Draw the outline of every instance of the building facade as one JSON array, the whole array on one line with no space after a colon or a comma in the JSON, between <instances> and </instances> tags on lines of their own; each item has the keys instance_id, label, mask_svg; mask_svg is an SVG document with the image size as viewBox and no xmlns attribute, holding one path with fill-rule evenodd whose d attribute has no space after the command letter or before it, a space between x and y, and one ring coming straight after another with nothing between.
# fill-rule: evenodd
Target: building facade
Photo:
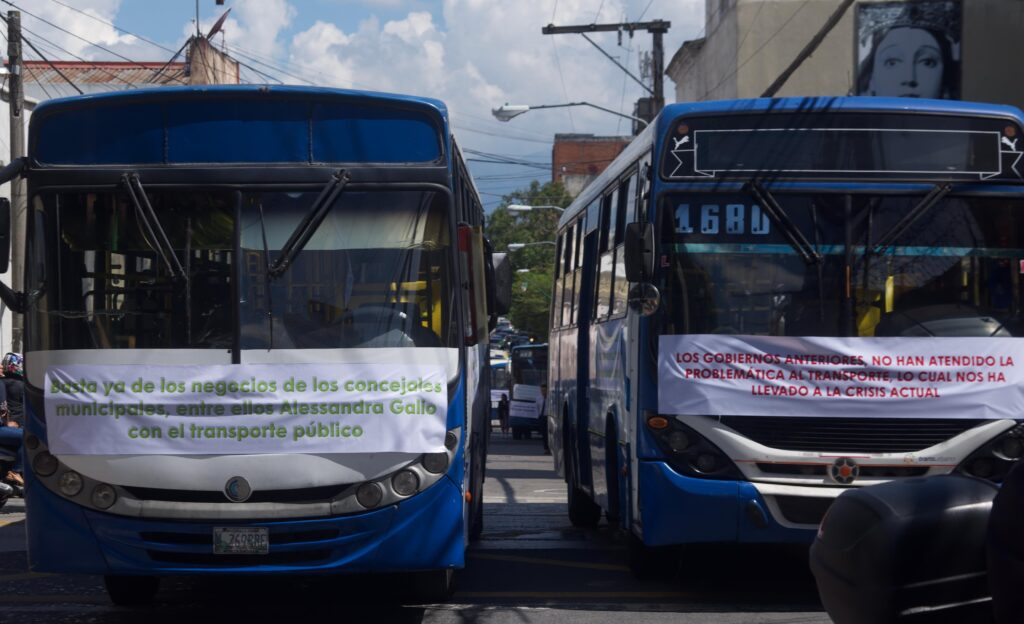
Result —
<instances>
[{"instance_id":1,"label":"building facade","mask_svg":"<svg viewBox=\"0 0 1024 624\"><path fill-rule=\"evenodd\" d=\"M633 136L597 136L590 134L556 134L552 151L552 181L561 182L572 197L576 196L611 163L614 159L632 140Z\"/></svg>"},{"instance_id":2,"label":"building facade","mask_svg":"<svg viewBox=\"0 0 1024 624\"><path fill-rule=\"evenodd\" d=\"M958 99L1009 104L1024 108L1024 86L1016 59L1024 58L1024 2L1017 0L859 0L853 3L812 53L777 92L776 96L886 95ZM705 0L705 37L684 43L669 62L665 73L675 82L677 102L759 97L776 80L840 7L844 0Z\"/></svg>"}]
</instances>

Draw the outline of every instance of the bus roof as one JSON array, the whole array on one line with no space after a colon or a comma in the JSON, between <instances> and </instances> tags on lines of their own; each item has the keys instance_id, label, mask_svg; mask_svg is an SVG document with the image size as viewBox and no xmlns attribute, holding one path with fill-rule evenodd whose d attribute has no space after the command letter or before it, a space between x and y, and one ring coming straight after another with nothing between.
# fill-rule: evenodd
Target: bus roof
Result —
<instances>
[{"instance_id":1,"label":"bus roof","mask_svg":"<svg viewBox=\"0 0 1024 624\"><path fill-rule=\"evenodd\" d=\"M831 112L897 112L1007 118L1024 125L1024 113L1016 107L1005 105L958 101L886 97L851 97L806 97L745 99L676 103L666 105L655 120L593 181L580 194L564 212L559 222L559 229L577 218L590 202L601 195L605 187L622 173L618 165L634 161L653 146L655 154L659 154L663 143L672 130L670 126L678 117L688 114L734 114L804 112L822 113Z\"/></svg>"},{"instance_id":2,"label":"bus roof","mask_svg":"<svg viewBox=\"0 0 1024 624\"><path fill-rule=\"evenodd\" d=\"M227 86L172 87L87 95L46 101L35 110L30 124L29 153L35 165L74 165L222 163L441 163L449 148L449 125L446 105L435 99L382 93L313 87L233 85Z\"/></svg>"}]
</instances>

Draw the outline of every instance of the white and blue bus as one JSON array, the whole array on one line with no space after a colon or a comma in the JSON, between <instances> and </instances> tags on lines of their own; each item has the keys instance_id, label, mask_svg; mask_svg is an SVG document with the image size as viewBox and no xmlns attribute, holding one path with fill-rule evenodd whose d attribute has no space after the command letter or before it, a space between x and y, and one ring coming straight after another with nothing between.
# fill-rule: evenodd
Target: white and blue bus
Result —
<instances>
[{"instance_id":1,"label":"white and blue bus","mask_svg":"<svg viewBox=\"0 0 1024 624\"><path fill-rule=\"evenodd\" d=\"M25 315L28 564L33 571L102 574L115 604L152 600L161 576L248 573L410 573L421 598L442 599L451 594L454 570L463 567L466 542L480 533L489 397L487 328L507 306L508 268L499 261L497 276L483 231L483 209L452 135L444 103L430 99L314 88L220 87L151 90L56 100L40 105L31 120L28 155L1 173L27 178L28 206L24 294L3 290L3 301Z\"/></svg>"},{"instance_id":2,"label":"white and blue bus","mask_svg":"<svg viewBox=\"0 0 1024 624\"><path fill-rule=\"evenodd\" d=\"M569 516L575 525L595 525L604 513L630 533L631 560L637 573L655 572L668 547L700 543L808 543L831 502L843 489L898 479L956 472L998 481L1024 452L1022 277L1024 273L1024 168L1021 112L1008 106L877 98L830 98L732 101L671 105L565 210L559 225L550 339L549 438L556 465L568 483Z\"/></svg>"}]
</instances>

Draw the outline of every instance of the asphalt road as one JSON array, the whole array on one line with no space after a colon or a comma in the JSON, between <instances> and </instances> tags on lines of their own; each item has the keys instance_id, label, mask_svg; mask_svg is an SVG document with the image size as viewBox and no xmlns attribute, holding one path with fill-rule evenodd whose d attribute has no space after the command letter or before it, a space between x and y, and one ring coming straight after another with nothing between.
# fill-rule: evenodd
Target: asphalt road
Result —
<instances>
[{"instance_id":1,"label":"asphalt road","mask_svg":"<svg viewBox=\"0 0 1024 624\"><path fill-rule=\"evenodd\" d=\"M498 433L492 437L485 493L485 529L483 539L472 547L454 599L446 605L403 605L396 602L397 580L389 578L177 578L164 581L154 607L121 608L110 605L99 577L33 574L26 570L23 501L14 499L0 513L0 623L116 623L143 622L147 624L213 621L288 622L327 618L337 622L485 623L570 623L779 624L783 623L820 624L831 622L819 604L804 549L702 549L685 552L678 574L657 581L639 582L628 572L623 538L605 524L592 532L571 527L565 511L565 483L551 471L551 458L542 454L539 440L514 441Z\"/></svg>"}]
</instances>

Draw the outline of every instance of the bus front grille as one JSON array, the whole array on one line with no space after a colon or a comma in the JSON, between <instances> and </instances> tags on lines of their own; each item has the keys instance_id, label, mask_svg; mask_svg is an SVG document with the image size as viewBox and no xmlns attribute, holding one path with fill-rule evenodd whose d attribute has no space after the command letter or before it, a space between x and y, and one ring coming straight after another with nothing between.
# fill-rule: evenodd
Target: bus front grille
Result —
<instances>
[{"instance_id":1,"label":"bus front grille","mask_svg":"<svg viewBox=\"0 0 1024 624\"><path fill-rule=\"evenodd\" d=\"M146 551L151 560L162 563L204 565L219 565L235 567L245 566L290 565L319 562L328 559L332 551L328 549L273 552L263 555L223 555L208 553L148 550Z\"/></svg>"},{"instance_id":2,"label":"bus front grille","mask_svg":"<svg viewBox=\"0 0 1024 624\"><path fill-rule=\"evenodd\" d=\"M780 450L813 451L841 453L899 453L916 452L946 441L970 429L991 421L972 419L934 419L864 418L858 419L801 417L741 416L723 416L718 421L744 436L762 445Z\"/></svg>"},{"instance_id":3,"label":"bus front grille","mask_svg":"<svg viewBox=\"0 0 1024 624\"><path fill-rule=\"evenodd\" d=\"M247 503L306 503L327 502L342 494L351 485L337 485L279 490L254 490ZM222 503L229 502L223 491L185 490L121 486L138 500L192 503Z\"/></svg>"}]
</instances>

